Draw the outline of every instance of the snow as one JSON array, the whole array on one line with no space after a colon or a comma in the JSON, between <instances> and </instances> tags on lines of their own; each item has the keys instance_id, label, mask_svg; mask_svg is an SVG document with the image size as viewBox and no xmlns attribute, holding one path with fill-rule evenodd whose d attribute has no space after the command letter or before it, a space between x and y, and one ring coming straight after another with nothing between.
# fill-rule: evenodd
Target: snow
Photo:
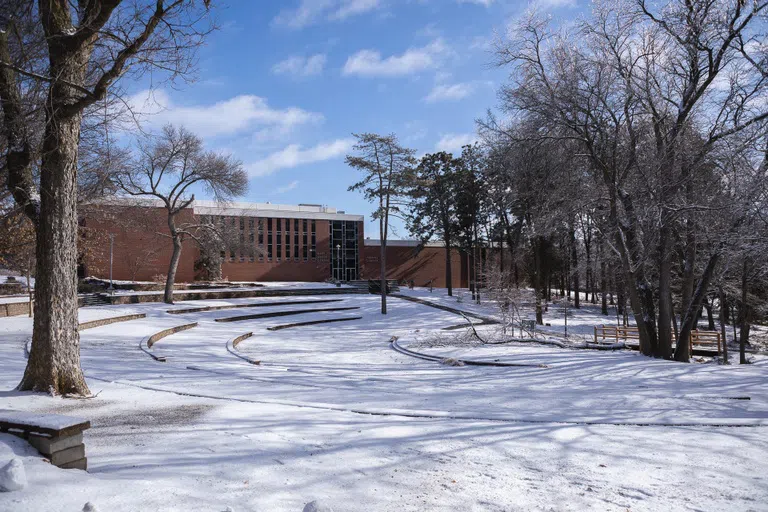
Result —
<instances>
[{"instance_id":1,"label":"snow","mask_svg":"<svg viewBox=\"0 0 768 512\"><path fill-rule=\"evenodd\" d=\"M82 418L60 415L34 413L0 409L0 421L18 424L33 425L45 430L63 430L69 427L79 425L87 421Z\"/></svg>"},{"instance_id":2,"label":"snow","mask_svg":"<svg viewBox=\"0 0 768 512\"><path fill-rule=\"evenodd\" d=\"M19 458L13 458L0 469L0 492L10 492L20 490L27 486L27 481L23 463Z\"/></svg>"},{"instance_id":3,"label":"snow","mask_svg":"<svg viewBox=\"0 0 768 512\"><path fill-rule=\"evenodd\" d=\"M93 428L84 432L89 473L50 467L24 441L0 433L0 462L17 456L26 464L28 488L0 496L0 510L80 511L87 501L102 510L238 510L299 511L314 500L339 512L400 510L404 511L611 510L768 510L768 455L768 363L759 356L753 365L683 364L646 358L634 352L577 350L533 343L479 344L463 330L445 331L441 328L463 323L462 316L391 297L386 318L379 314L379 298L372 295L342 295L334 307L355 306L360 310L319 313L220 324L214 319L243 314L241 309L184 314L184 322L198 322L198 327L163 338L150 351L168 362L158 363L138 349L140 339L179 323L179 316L166 314L169 305L153 303L81 308L80 321L145 312L146 318L81 331L81 363L96 399L71 400L13 391L0 392L0 408L39 413L71 415L90 419ZM0 387L9 391L19 382L25 366L23 347L32 330L29 317L0 318ZM456 367L410 357L389 348L394 335L402 345L444 358L495 360L547 367ZM362 320L274 331L266 329L279 324L360 315ZM277 301L275 297L177 302L176 308ZM569 318L569 326L603 324L599 310L584 308ZM415 290L429 300L492 316L487 308ZM227 342L251 330L254 334L233 349ZM262 363L258 367L230 353L227 348ZM306 307L288 304L263 310L294 310ZM556 309L544 317L556 329ZM497 327L482 326L481 335Z\"/></svg>"}]
</instances>

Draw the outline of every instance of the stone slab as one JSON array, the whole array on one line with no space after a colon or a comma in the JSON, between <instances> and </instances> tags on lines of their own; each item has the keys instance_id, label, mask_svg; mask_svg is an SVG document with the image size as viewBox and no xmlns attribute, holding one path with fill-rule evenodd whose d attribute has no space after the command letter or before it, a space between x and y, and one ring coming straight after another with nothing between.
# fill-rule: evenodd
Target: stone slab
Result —
<instances>
[{"instance_id":1,"label":"stone slab","mask_svg":"<svg viewBox=\"0 0 768 512\"><path fill-rule=\"evenodd\" d=\"M49 456L50 460L53 465L58 466L76 461L85 457L85 444L81 444L54 453Z\"/></svg>"},{"instance_id":2,"label":"stone slab","mask_svg":"<svg viewBox=\"0 0 768 512\"><path fill-rule=\"evenodd\" d=\"M57 466L62 469L79 469L85 471L87 470L87 458L83 457L83 458L67 463Z\"/></svg>"},{"instance_id":3,"label":"stone slab","mask_svg":"<svg viewBox=\"0 0 768 512\"><path fill-rule=\"evenodd\" d=\"M60 451L77 446L83 443L83 434L81 433L69 436L49 437L40 436L33 434L29 434L28 442L42 454L47 456Z\"/></svg>"}]
</instances>

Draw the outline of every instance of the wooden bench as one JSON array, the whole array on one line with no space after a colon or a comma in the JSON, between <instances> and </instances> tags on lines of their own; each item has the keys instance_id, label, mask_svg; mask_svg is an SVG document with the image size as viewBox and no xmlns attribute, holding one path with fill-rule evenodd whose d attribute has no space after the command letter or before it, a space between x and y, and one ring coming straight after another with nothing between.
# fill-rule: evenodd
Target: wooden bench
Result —
<instances>
[{"instance_id":1,"label":"wooden bench","mask_svg":"<svg viewBox=\"0 0 768 512\"><path fill-rule=\"evenodd\" d=\"M702 350L712 351L717 350L718 355L722 351L721 341L721 333L718 331L706 331L692 330L690 337L690 349L692 354L695 346Z\"/></svg>"},{"instance_id":2,"label":"wooden bench","mask_svg":"<svg viewBox=\"0 0 768 512\"><path fill-rule=\"evenodd\" d=\"M0 432L5 432L25 439L43 455L55 466L65 469L76 469L87 470L87 462L83 440L83 431L91 427L90 421L69 416L0 410Z\"/></svg>"},{"instance_id":3,"label":"wooden bench","mask_svg":"<svg viewBox=\"0 0 768 512\"><path fill-rule=\"evenodd\" d=\"M637 327L627 326L628 327L600 325L594 327L594 344L617 343L620 341L639 340L639 332ZM696 349L706 352L715 352L720 353L722 348L721 334L717 331L706 331L692 330L689 340L691 353Z\"/></svg>"},{"instance_id":4,"label":"wooden bench","mask_svg":"<svg viewBox=\"0 0 768 512\"><path fill-rule=\"evenodd\" d=\"M617 343L620 341L636 340L640 339L637 327L627 326L602 325L594 327L594 344Z\"/></svg>"}]
</instances>

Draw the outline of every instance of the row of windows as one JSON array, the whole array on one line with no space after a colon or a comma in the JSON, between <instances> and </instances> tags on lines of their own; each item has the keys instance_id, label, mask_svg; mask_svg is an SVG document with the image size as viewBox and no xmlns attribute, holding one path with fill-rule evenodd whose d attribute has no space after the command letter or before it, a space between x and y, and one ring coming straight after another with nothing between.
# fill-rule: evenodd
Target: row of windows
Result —
<instances>
[{"instance_id":1,"label":"row of windows","mask_svg":"<svg viewBox=\"0 0 768 512\"><path fill-rule=\"evenodd\" d=\"M248 232L246 245L246 217L203 217L202 221L219 226L225 237L231 239L239 226L239 250L234 247L229 248L229 261L235 261L239 252L239 261L245 261L246 256L252 263L257 255L259 261L273 261L290 260L291 257L298 262L302 257L304 261L316 260L317 256L316 243L316 221L307 219L257 218L247 217ZM222 260L226 258L226 251L221 251ZM265 223L266 225L266 248L265 245Z\"/></svg>"}]
</instances>

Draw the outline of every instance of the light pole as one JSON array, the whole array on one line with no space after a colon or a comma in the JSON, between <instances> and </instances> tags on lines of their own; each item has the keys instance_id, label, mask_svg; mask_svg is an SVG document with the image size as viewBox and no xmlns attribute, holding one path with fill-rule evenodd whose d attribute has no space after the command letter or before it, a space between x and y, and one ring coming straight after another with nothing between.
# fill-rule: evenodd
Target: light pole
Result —
<instances>
[{"instance_id":1,"label":"light pole","mask_svg":"<svg viewBox=\"0 0 768 512\"><path fill-rule=\"evenodd\" d=\"M115 234L110 232L110 283L109 290L110 294L113 294L114 287L113 286L113 252L114 240Z\"/></svg>"}]
</instances>

